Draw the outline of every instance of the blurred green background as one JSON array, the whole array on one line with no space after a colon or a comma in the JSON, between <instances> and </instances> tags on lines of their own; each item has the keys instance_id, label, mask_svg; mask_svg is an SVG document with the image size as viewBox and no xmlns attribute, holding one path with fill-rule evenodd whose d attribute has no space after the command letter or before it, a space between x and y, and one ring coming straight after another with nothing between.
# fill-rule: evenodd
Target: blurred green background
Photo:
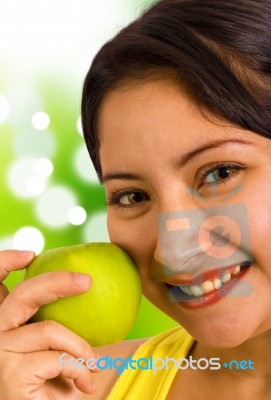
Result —
<instances>
[{"instance_id":1,"label":"blurred green background","mask_svg":"<svg viewBox=\"0 0 271 400\"><path fill-rule=\"evenodd\" d=\"M0 32L1 71L0 78L0 173L1 182L0 213L0 249L34 249L37 253L52 248L73 245L85 242L109 241L106 226L106 212L104 192L98 181L85 147L82 135L80 117L80 104L82 83L93 57L102 44L128 23L139 15L152 1L142 0L45 0L8 0L1 1ZM134 327L128 338L143 337L154 335L177 324L159 311L143 298L138 318ZM10 290L22 279L24 272L19 271L11 274L5 281Z\"/></svg>"}]
</instances>

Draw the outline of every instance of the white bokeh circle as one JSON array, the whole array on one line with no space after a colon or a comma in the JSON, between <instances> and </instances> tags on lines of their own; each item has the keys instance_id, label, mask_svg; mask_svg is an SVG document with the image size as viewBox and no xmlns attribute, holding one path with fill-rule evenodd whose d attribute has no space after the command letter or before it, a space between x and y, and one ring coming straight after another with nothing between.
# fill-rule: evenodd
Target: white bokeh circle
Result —
<instances>
[{"instance_id":1,"label":"white bokeh circle","mask_svg":"<svg viewBox=\"0 0 271 400\"><path fill-rule=\"evenodd\" d=\"M32 117L31 121L34 128L38 130L44 130L48 128L50 124L50 118L48 114L44 112L40 111L38 112L36 112Z\"/></svg>"},{"instance_id":2,"label":"white bokeh circle","mask_svg":"<svg viewBox=\"0 0 271 400\"><path fill-rule=\"evenodd\" d=\"M36 177L33 170L33 166L35 162L35 158L31 157L23 157L14 162L9 169L7 176L8 185L14 194L22 198L29 198L41 194L45 189L46 185L46 181L40 177Z\"/></svg>"},{"instance_id":3,"label":"white bokeh circle","mask_svg":"<svg viewBox=\"0 0 271 400\"><path fill-rule=\"evenodd\" d=\"M13 238L13 248L17 250L31 250L36 252L36 254L40 253L43 250L45 241L44 242L44 237L42 233L36 228L30 226L26 226L18 230L15 234Z\"/></svg>"},{"instance_id":4,"label":"white bokeh circle","mask_svg":"<svg viewBox=\"0 0 271 400\"><path fill-rule=\"evenodd\" d=\"M46 183L44 179L40 177L32 176L26 183L26 188L28 193L33 196L37 196L44 192L46 185Z\"/></svg>"},{"instance_id":5,"label":"white bokeh circle","mask_svg":"<svg viewBox=\"0 0 271 400\"><path fill-rule=\"evenodd\" d=\"M54 168L51 160L47 158L38 158L34 163L33 168L35 175L42 178L46 178L50 176L52 173Z\"/></svg>"},{"instance_id":6,"label":"white bokeh circle","mask_svg":"<svg viewBox=\"0 0 271 400\"><path fill-rule=\"evenodd\" d=\"M86 211L83 207L77 206L73 206L68 212L68 221L73 225L81 225L86 221L87 215Z\"/></svg>"},{"instance_id":7,"label":"white bokeh circle","mask_svg":"<svg viewBox=\"0 0 271 400\"><path fill-rule=\"evenodd\" d=\"M68 214L70 209L75 206L77 202L75 196L72 191L63 186L53 186L46 190L37 200L35 209L37 216L42 223L47 226L54 228L59 228L67 226L69 223Z\"/></svg>"}]
</instances>

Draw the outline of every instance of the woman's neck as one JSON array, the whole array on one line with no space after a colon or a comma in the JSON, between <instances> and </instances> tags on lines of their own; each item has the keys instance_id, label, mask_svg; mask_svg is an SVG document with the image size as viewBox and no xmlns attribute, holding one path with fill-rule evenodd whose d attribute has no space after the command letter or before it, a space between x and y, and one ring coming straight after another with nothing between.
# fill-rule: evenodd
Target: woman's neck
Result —
<instances>
[{"instance_id":1,"label":"woman's neck","mask_svg":"<svg viewBox=\"0 0 271 400\"><path fill-rule=\"evenodd\" d=\"M213 382L220 387L228 388L229 384L233 388L235 393L241 393L247 391L249 396L252 395L252 392L257 393L257 398L266 398L258 396L260 393L265 394L268 390L270 398L271 388L271 330L247 341L241 345L230 349L215 349L196 342L191 350L190 355L195 359L205 358L209 360L212 358L219 358L221 367L219 370L211 370L199 371L199 373L203 372L202 377L206 378Z\"/></svg>"}]
</instances>

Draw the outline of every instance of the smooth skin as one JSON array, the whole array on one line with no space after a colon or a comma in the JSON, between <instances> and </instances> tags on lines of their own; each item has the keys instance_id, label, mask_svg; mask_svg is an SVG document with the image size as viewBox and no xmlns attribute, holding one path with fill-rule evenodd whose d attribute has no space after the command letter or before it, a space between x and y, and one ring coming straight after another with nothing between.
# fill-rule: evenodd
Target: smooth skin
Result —
<instances>
[{"instance_id":1,"label":"smooth skin","mask_svg":"<svg viewBox=\"0 0 271 400\"><path fill-rule=\"evenodd\" d=\"M226 359L251 359L256 365L255 371L182 371L178 373L168 396L169 400L184 398L198 399L199 391L202 398L227 400L233 394L244 400L270 398L270 382L271 360L266 357L271 347L271 317L270 313L271 289L270 248L267 244L271 233L271 189L269 175L271 168L271 141L255 133L243 130L202 111L189 100L175 83L168 79L160 79L142 83L134 82L109 94L104 101L100 116L101 162L108 207L108 227L111 241L119 245L131 255L138 267L145 296L155 305L186 328L198 340L191 352L194 358L207 357L218 357ZM23 282L8 295L2 286L2 303L0 307L0 387L4 389L4 400L46 400L68 398L72 400L105 399L117 378L115 371L92 373L88 370L61 372L55 370L59 353L66 352L74 357L90 357L94 354L125 357L132 354L144 340L133 340L93 350L85 341L55 322L23 325L40 305L60 297L81 293L92 288L87 277L84 287L73 283L73 275L67 272L45 274ZM188 310L169 300L169 290L165 283L168 278L163 272L157 225L158 213L203 207L202 201L187 190L192 188L207 201L208 207L229 204L243 203L247 205L250 233L254 262L246 276L246 280L252 287L251 297L225 297L215 304L196 310ZM15 251L0 252L0 278L1 282L12 270L25 268L31 260L22 257ZM218 176L214 171L202 179L203 168L210 167L222 162L228 162L239 165L241 169L230 169L229 177L217 180L216 197L212 195L211 185ZM180 159L186 154L215 140L229 141L222 146L199 152L193 157L189 156L186 164L180 166ZM222 199L240 184L244 188L226 201ZM92 381L96 382L97 389L95 393L91 386ZM14 381L14 370L18 371ZM238 139L239 143L228 142ZM250 144L240 143L248 140ZM18 364L24 367L18 370Z\"/></svg>"}]
</instances>

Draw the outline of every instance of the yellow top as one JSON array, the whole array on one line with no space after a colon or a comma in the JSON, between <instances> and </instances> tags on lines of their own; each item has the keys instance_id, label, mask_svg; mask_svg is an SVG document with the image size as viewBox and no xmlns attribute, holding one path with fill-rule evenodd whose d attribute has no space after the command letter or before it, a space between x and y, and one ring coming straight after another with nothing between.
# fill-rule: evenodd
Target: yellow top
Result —
<instances>
[{"instance_id":1,"label":"yellow top","mask_svg":"<svg viewBox=\"0 0 271 400\"><path fill-rule=\"evenodd\" d=\"M126 369L120 376L106 400L165 400L175 376L179 369L177 363L174 367L174 362L169 360L167 370L166 368L159 370L154 375L154 369L150 369L150 360L155 363L154 359L161 358L165 360L156 360L157 366L166 365L165 356L171 357L177 360L181 358L186 358L195 340L181 327L177 327L166 331L148 340L141 345L134 354L132 358L134 360L145 359L140 361L140 365L143 369L137 368L134 370L131 368ZM149 369L143 370L146 365Z\"/></svg>"}]
</instances>

